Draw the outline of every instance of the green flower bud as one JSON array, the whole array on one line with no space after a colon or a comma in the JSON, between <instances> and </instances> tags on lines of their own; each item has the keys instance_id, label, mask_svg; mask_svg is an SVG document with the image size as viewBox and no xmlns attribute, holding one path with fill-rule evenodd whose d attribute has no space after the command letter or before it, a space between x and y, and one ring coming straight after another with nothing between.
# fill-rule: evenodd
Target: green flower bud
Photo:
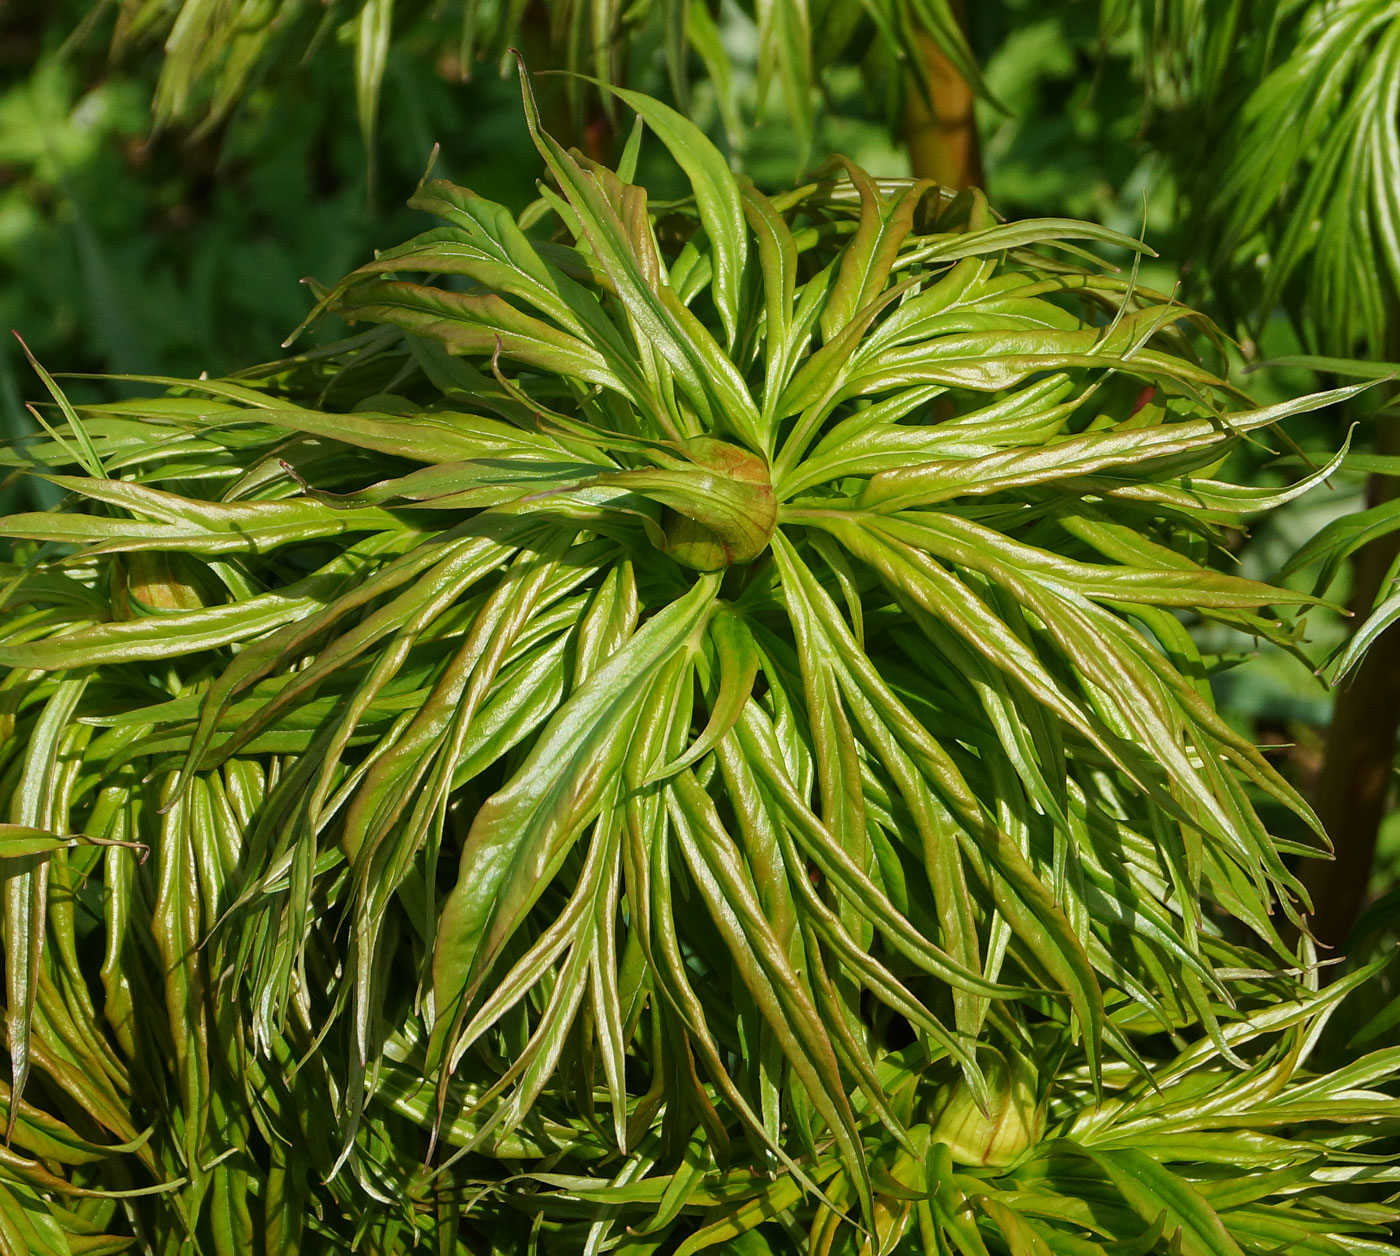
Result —
<instances>
[{"instance_id":1,"label":"green flower bud","mask_svg":"<svg viewBox=\"0 0 1400 1256\"><path fill-rule=\"evenodd\" d=\"M1037 1077L1031 1062L1013 1052L1009 1059L993 1048L981 1048L978 1061L990 1092L989 1112L981 1112L966 1081L961 1075L949 1083L931 1121L933 1141L946 1144L954 1163L983 1167L1007 1167L1015 1162L1044 1135L1045 1109L1037 1100Z\"/></svg>"},{"instance_id":2,"label":"green flower bud","mask_svg":"<svg viewBox=\"0 0 1400 1256\"><path fill-rule=\"evenodd\" d=\"M686 442L686 452L695 465L678 474L687 478L685 489L665 497L657 496L667 506L662 520L666 552L679 563L697 570L708 571L753 561L768 547L776 522L776 507L766 462L756 454L712 437L700 437Z\"/></svg>"},{"instance_id":3,"label":"green flower bud","mask_svg":"<svg viewBox=\"0 0 1400 1256\"><path fill-rule=\"evenodd\" d=\"M766 551L777 524L777 508L766 460L759 454L707 435L684 441L680 456L668 451L650 468L598 474L588 484L624 489L661 506L660 521L643 518L652 543L679 563L704 572L753 562Z\"/></svg>"},{"instance_id":4,"label":"green flower bud","mask_svg":"<svg viewBox=\"0 0 1400 1256\"><path fill-rule=\"evenodd\" d=\"M200 564L185 555L153 551L135 551L113 565L114 580L113 599L118 619L177 613L199 609L207 604L201 585L207 584L207 574L200 570Z\"/></svg>"}]
</instances>

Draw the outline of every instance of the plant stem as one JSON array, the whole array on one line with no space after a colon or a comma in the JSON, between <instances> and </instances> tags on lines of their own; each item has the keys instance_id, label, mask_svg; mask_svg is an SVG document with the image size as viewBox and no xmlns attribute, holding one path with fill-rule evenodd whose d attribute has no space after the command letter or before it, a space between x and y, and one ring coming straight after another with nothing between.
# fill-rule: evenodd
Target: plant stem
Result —
<instances>
[{"instance_id":1,"label":"plant stem","mask_svg":"<svg viewBox=\"0 0 1400 1256\"><path fill-rule=\"evenodd\" d=\"M1345 941L1362 907L1370 876L1378 832L1390 793L1397 731L1400 726L1400 629L1399 624L1379 636L1358 666L1337 690L1315 800L1316 810L1333 844L1336 857L1331 861L1309 860L1299 874L1315 905L1310 925L1318 941L1335 948ZM1380 585L1400 550L1400 532L1393 532L1359 548L1352 563L1356 584L1350 605L1358 625L1372 608ZM1368 505L1374 506L1400 495L1400 479L1374 474L1368 484ZM1392 456L1400 454L1400 424L1390 420L1379 429L1377 452Z\"/></svg>"},{"instance_id":2,"label":"plant stem","mask_svg":"<svg viewBox=\"0 0 1400 1256\"><path fill-rule=\"evenodd\" d=\"M946 187L986 186L975 116L975 97L971 86L927 34L917 35L924 62L923 83L918 72L912 72L906 101L904 135L914 177L928 177ZM961 2L953 5L960 24L966 32L965 5Z\"/></svg>"},{"instance_id":3,"label":"plant stem","mask_svg":"<svg viewBox=\"0 0 1400 1256\"><path fill-rule=\"evenodd\" d=\"M614 155L614 129L606 107L591 89L567 76L570 67L562 50L553 40L551 6L542 0L533 0L526 9L521 28L521 50L533 78L533 85L548 132L566 148L577 148L593 161L611 165ZM583 97L581 103L571 95L569 88L571 81Z\"/></svg>"}]
</instances>

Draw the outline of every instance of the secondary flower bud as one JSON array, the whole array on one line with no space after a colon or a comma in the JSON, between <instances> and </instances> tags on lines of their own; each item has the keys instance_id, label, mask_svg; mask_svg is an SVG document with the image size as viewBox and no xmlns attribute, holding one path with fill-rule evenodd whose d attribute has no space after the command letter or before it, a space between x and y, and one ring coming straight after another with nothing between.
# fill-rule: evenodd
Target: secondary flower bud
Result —
<instances>
[{"instance_id":1,"label":"secondary flower bud","mask_svg":"<svg viewBox=\"0 0 1400 1256\"><path fill-rule=\"evenodd\" d=\"M932 1140L946 1144L954 1162L967 1165L999 1167L1010 1166L1043 1136L1045 1121L1044 1106L1037 1101L1037 1078L1031 1063L1013 1052L1009 1059L994 1048L981 1048L978 1061L990 1093L989 1112L981 1112L965 1079L960 1076L950 1081L940 1106L936 1104L932 1127Z\"/></svg>"}]
</instances>

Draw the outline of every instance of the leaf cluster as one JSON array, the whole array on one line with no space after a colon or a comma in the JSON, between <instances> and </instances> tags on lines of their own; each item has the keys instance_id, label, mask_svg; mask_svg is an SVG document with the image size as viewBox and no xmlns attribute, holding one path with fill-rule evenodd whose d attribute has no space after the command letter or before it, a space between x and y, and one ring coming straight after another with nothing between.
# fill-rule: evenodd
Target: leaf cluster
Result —
<instances>
[{"instance_id":1,"label":"leaf cluster","mask_svg":"<svg viewBox=\"0 0 1400 1256\"><path fill-rule=\"evenodd\" d=\"M158 380L161 395L96 406L59 405L48 432L5 455L69 494L64 510L5 517L0 654L0 827L11 1150L0 1162L0 1251L274 1252L436 1250L883 1252L1381 1252L1392 1211L1371 1197L1393 1174L1374 1140L1394 1130L1393 1052L1309 1074L1316 1033L1358 978L1318 991L1292 859L1317 853L1272 835L1256 803L1311 813L1256 749L1217 715L1186 617L1206 618L1290 646L1313 599L1218 571L1229 528L1328 474L1268 493L1216 478L1232 448L1351 389L1259 408L1242 401L1208 364L1213 330L1201 316L1096 265L1075 241L1133 243L1085 223L997 221L981 198L835 164L776 198L762 195L675 110L618 90L641 120L615 172L565 150L542 129L527 83L526 116L552 181L520 217L460 187L430 182L415 200L443 223L351 274L321 304L368 326L352 340L223 380ZM645 130L674 155L694 194L659 206L631 179Z\"/></svg>"},{"instance_id":2,"label":"leaf cluster","mask_svg":"<svg viewBox=\"0 0 1400 1256\"><path fill-rule=\"evenodd\" d=\"M1143 32L1143 61L1158 116L1155 140L1176 161L1195 253L1219 306L1240 319L1255 322L1283 304L1313 352L1393 357L1400 281L1400 24L1394 5L1375 0L1274 0L1259 5L1235 0L1198 0L1166 7L1111 0L1104 7L1108 26L1134 21Z\"/></svg>"}]
</instances>

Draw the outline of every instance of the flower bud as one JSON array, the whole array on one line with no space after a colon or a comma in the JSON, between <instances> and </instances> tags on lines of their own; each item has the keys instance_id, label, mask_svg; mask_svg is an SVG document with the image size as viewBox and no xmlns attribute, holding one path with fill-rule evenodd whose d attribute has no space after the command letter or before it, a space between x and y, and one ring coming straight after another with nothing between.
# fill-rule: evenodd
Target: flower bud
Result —
<instances>
[{"instance_id":1,"label":"flower bud","mask_svg":"<svg viewBox=\"0 0 1400 1256\"><path fill-rule=\"evenodd\" d=\"M946 1144L953 1161L964 1165L1002 1167L1013 1164L1044 1135L1045 1109L1037 1099L1037 1078L1031 1062L1013 1052L1009 1058L993 1048L979 1049L978 1061L990 1094L989 1112L981 1112L966 1081L961 1075L950 1081L940 1105L936 1103L932 1124L932 1140Z\"/></svg>"},{"instance_id":2,"label":"flower bud","mask_svg":"<svg viewBox=\"0 0 1400 1256\"><path fill-rule=\"evenodd\" d=\"M752 562L766 551L777 523L777 505L772 489L767 462L761 455L713 437L697 437L684 442L684 460L670 459L665 466L595 476L593 483L622 487L662 506L660 528L651 534L654 543L676 561L695 570L712 571Z\"/></svg>"},{"instance_id":3,"label":"flower bud","mask_svg":"<svg viewBox=\"0 0 1400 1256\"><path fill-rule=\"evenodd\" d=\"M124 556L113 568L113 599L118 618L134 618L200 609L207 603L199 587L208 581L198 563L187 556L159 551L136 551Z\"/></svg>"}]
</instances>

